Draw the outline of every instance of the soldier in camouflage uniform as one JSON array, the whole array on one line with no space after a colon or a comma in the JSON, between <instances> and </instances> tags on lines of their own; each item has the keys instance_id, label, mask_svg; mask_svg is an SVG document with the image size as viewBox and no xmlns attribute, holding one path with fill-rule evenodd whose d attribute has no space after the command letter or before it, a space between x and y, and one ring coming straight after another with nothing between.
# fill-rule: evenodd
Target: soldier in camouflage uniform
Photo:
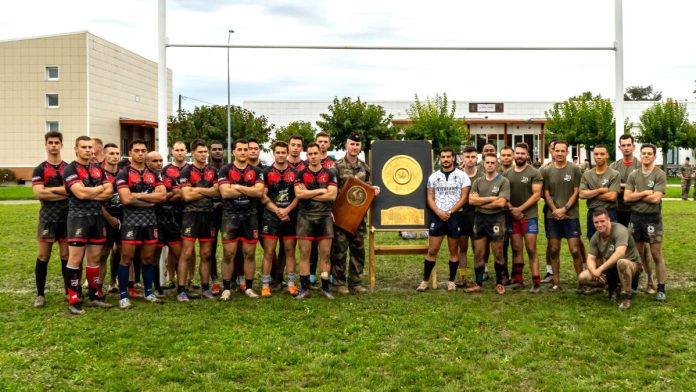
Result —
<instances>
[{"instance_id":1,"label":"soldier in camouflage uniform","mask_svg":"<svg viewBox=\"0 0 696 392\"><path fill-rule=\"evenodd\" d=\"M690 158L686 157L684 163L680 169L681 187L681 197L683 201L688 199L689 192L691 185L693 174L693 170L690 164ZM693 197L696 199L696 192Z\"/></svg>"},{"instance_id":2,"label":"soldier in camouflage uniform","mask_svg":"<svg viewBox=\"0 0 696 392\"><path fill-rule=\"evenodd\" d=\"M367 233L365 220L363 219L355 235L345 231L337 226L334 227L334 238L332 246L331 266L334 285L338 286L337 292L344 294L349 294L349 287L356 293L363 293L368 290L361 284L361 275L363 271L365 262L365 253L364 240ZM361 148L361 135L355 131L348 138L345 146L346 156L334 163L338 185L338 193L343 188L349 178L353 177L368 183L370 179L370 173L368 165L358 158ZM346 277L346 258L350 250L349 275ZM379 195L379 187L374 186L375 195Z\"/></svg>"}]
</instances>

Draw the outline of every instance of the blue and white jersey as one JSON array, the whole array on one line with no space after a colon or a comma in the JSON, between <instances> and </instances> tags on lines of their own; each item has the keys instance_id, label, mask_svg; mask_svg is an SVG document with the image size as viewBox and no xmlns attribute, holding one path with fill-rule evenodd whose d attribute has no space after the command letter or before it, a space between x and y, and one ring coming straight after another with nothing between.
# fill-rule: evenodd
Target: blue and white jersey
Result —
<instances>
[{"instance_id":1,"label":"blue and white jersey","mask_svg":"<svg viewBox=\"0 0 696 392\"><path fill-rule=\"evenodd\" d=\"M441 210L446 211L450 210L459 200L462 193L462 189L471 186L471 182L466 173L458 168L456 168L452 171L446 173L441 170L436 171L429 176L427 187L434 190L434 198L436 206Z\"/></svg>"}]
</instances>

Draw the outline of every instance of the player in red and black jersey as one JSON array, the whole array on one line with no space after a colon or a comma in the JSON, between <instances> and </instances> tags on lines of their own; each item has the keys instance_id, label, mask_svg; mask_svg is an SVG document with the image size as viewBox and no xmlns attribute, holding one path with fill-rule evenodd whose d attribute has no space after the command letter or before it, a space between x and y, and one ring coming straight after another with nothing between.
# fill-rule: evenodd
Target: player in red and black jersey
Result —
<instances>
[{"instance_id":1,"label":"player in red and black jersey","mask_svg":"<svg viewBox=\"0 0 696 392\"><path fill-rule=\"evenodd\" d=\"M301 154L303 151L304 138L300 134L295 134L289 139L288 144L288 156L287 161L290 167L294 169L298 172L306 168L306 162L301 159Z\"/></svg>"},{"instance_id":2,"label":"player in red and black jersey","mask_svg":"<svg viewBox=\"0 0 696 392\"><path fill-rule=\"evenodd\" d=\"M312 243L317 242L318 256L321 263L322 294L329 299L333 299L329 286L330 262L329 258L333 234L333 222L331 212L332 206L337 194L337 185L335 172L322 166L321 163L319 146L315 143L310 143L307 148L308 167L300 172L294 186L296 197L300 200L297 227L297 234L301 254L300 271L302 288L295 298L301 299L307 296L309 285L309 266Z\"/></svg>"},{"instance_id":3,"label":"player in red and black jersey","mask_svg":"<svg viewBox=\"0 0 696 392\"><path fill-rule=\"evenodd\" d=\"M121 258L118 271L119 293L119 308L128 309L131 305L127 288L131 262L132 262L137 248L140 248L140 257L142 261L142 274L144 286L144 294L146 302L157 303L163 302L152 292L155 269L154 254L158 240L157 218L155 214L155 204L163 202L166 197L166 189L162 182L159 172L149 169L145 164L145 157L147 153L147 146L144 140L136 139L129 144L129 155L131 159L131 165L121 170L116 177L116 185L121 202L124 206L123 220L121 228Z\"/></svg>"},{"instance_id":4,"label":"player in red and black jersey","mask_svg":"<svg viewBox=\"0 0 696 392\"><path fill-rule=\"evenodd\" d=\"M320 148L321 160L321 164L323 168L329 169L333 167L335 163L335 159L327 154L330 149L330 137L328 133L322 131L317 133L315 137L315 141Z\"/></svg>"},{"instance_id":5,"label":"player in red and black jersey","mask_svg":"<svg viewBox=\"0 0 696 392\"><path fill-rule=\"evenodd\" d=\"M177 299L181 302L187 302L189 298L185 291L187 264L193 253L196 239L200 245L200 269L201 287L204 293L209 290L209 279L210 257L212 243L217 231L213 219L213 199L219 195L217 180L217 171L211 166L206 164L208 156L208 149L204 140L196 139L191 144L191 153L195 162L182 170L180 178L180 186L182 190L182 196L186 203L184 208L182 222L182 250L178 265L177 275L178 280L177 291Z\"/></svg>"},{"instance_id":6,"label":"player in red and black jersey","mask_svg":"<svg viewBox=\"0 0 696 392\"><path fill-rule=\"evenodd\" d=\"M255 271L255 246L258 241L257 199L262 198L264 177L260 169L247 163L249 145L247 139L238 139L233 144L234 162L224 166L218 174L218 182L223 201L223 215L221 232L223 247L223 262L222 266L223 286L222 300L230 299L234 257L238 250L238 241L242 241L242 251L244 259L245 293L249 298L259 298L253 290L253 279Z\"/></svg>"},{"instance_id":7,"label":"player in red and black jersey","mask_svg":"<svg viewBox=\"0 0 696 392\"><path fill-rule=\"evenodd\" d=\"M283 241L284 256L288 266L288 292L295 297L299 291L295 283L295 258L297 211L298 200L294 193L294 184L297 178L297 171L290 167L286 159L288 154L288 144L282 141L276 141L273 146L273 151L275 162L264 171L265 187L263 202L265 209L262 224L261 236L263 240L264 251L262 273L263 284L262 291L262 296L271 297L270 283L272 266L277 243L279 238ZM282 268L280 274L282 279Z\"/></svg>"},{"instance_id":8,"label":"player in red and black jersey","mask_svg":"<svg viewBox=\"0 0 696 392\"><path fill-rule=\"evenodd\" d=\"M76 139L75 145L76 159L65 167L63 174L65 186L69 200L68 223L67 227L69 251L68 263L64 272L64 279L68 289L68 297L69 309L72 314L83 314L79 276L83 258L87 260L86 274L89 286L90 305L101 307L110 307L111 305L105 302L103 294L100 288L99 273L99 262L101 250L106 240L104 222L101 216L101 203L111 198L113 194L113 188L101 166L89 163L92 156L92 142L89 136L81 136Z\"/></svg>"},{"instance_id":9,"label":"player in red and black jersey","mask_svg":"<svg viewBox=\"0 0 696 392\"><path fill-rule=\"evenodd\" d=\"M121 235L120 230L123 206L122 206L117 192L114 192L113 196L102 204L102 215L106 223L106 240L100 256L100 282L104 282L106 274L106 266L110 254L110 292L117 293L116 280L120 258ZM115 189L116 176L118 172L118 163L120 159L120 150L116 144L112 143L107 143L104 147L104 159L101 164L108 180Z\"/></svg>"},{"instance_id":10,"label":"player in red and black jersey","mask_svg":"<svg viewBox=\"0 0 696 392\"><path fill-rule=\"evenodd\" d=\"M210 278L212 282L212 286L211 291L214 296L220 294L220 286L218 278L218 268L217 257L218 239L216 235L211 246L210 269ZM209 164L218 171L225 165L224 155L226 154L222 142L218 141L212 141L209 145ZM222 215L223 209L221 196L214 198L214 207L213 214L218 234L222 224ZM240 261L243 265L243 260Z\"/></svg>"},{"instance_id":11,"label":"player in red and black jersey","mask_svg":"<svg viewBox=\"0 0 696 392\"><path fill-rule=\"evenodd\" d=\"M181 171L187 167L186 157L187 149L185 143L181 141L178 141L173 144L172 149L173 162L163 167L161 174L163 181L171 180L173 193L177 193L181 196L172 200L168 200L171 204L173 208L172 212L175 220L180 229L182 225L182 216L185 203L181 194L180 183L180 177ZM175 279L179 255L175 256L171 251L167 259L167 276L169 280L166 286L168 288L176 288ZM195 267L195 257L193 255L189 261L188 273L190 278L194 277Z\"/></svg>"},{"instance_id":12,"label":"player in red and black jersey","mask_svg":"<svg viewBox=\"0 0 696 392\"><path fill-rule=\"evenodd\" d=\"M47 155L47 159L36 167L32 174L32 187L35 197L40 200L41 206L37 231L38 251L35 268L37 295L33 303L33 307L43 307L45 303L45 287L48 265L51 255L52 247L54 242L59 242L59 254L63 271L68 262L67 230L68 203L67 195L63 180L63 172L67 163L63 161L61 156L62 140L62 133L55 131L45 133L45 147ZM67 285L64 291L67 295Z\"/></svg>"}]
</instances>

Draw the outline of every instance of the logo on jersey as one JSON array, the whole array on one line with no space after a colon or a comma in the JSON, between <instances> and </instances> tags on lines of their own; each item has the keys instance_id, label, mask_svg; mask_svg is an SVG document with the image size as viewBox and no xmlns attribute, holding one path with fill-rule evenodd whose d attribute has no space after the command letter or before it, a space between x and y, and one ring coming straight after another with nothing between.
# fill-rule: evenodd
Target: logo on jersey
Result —
<instances>
[{"instance_id":1,"label":"logo on jersey","mask_svg":"<svg viewBox=\"0 0 696 392\"><path fill-rule=\"evenodd\" d=\"M497 234L497 232L498 234L500 230L500 226L498 225L494 225L493 228L493 232Z\"/></svg>"},{"instance_id":2,"label":"logo on jersey","mask_svg":"<svg viewBox=\"0 0 696 392\"><path fill-rule=\"evenodd\" d=\"M656 181L652 180L648 182L647 186L652 189L653 187L654 189L655 183L655 182Z\"/></svg>"},{"instance_id":3,"label":"logo on jersey","mask_svg":"<svg viewBox=\"0 0 696 392\"><path fill-rule=\"evenodd\" d=\"M500 190L501 189L497 186L496 186L492 188L491 192L494 194L498 194L498 193Z\"/></svg>"},{"instance_id":4,"label":"logo on jersey","mask_svg":"<svg viewBox=\"0 0 696 392\"><path fill-rule=\"evenodd\" d=\"M529 177L524 176L524 177L521 178L520 182L525 184L529 182Z\"/></svg>"},{"instance_id":5,"label":"logo on jersey","mask_svg":"<svg viewBox=\"0 0 696 392\"><path fill-rule=\"evenodd\" d=\"M77 228L75 232L75 236L78 237L82 236L82 228Z\"/></svg>"},{"instance_id":6,"label":"logo on jersey","mask_svg":"<svg viewBox=\"0 0 696 392\"><path fill-rule=\"evenodd\" d=\"M563 178L563 181L567 182L571 181L572 177L570 174L566 174Z\"/></svg>"},{"instance_id":7,"label":"logo on jersey","mask_svg":"<svg viewBox=\"0 0 696 392\"><path fill-rule=\"evenodd\" d=\"M601 184L603 187L607 185L609 181L609 179L603 179L601 183Z\"/></svg>"},{"instance_id":8,"label":"logo on jersey","mask_svg":"<svg viewBox=\"0 0 696 392\"><path fill-rule=\"evenodd\" d=\"M612 253L615 251L615 246L614 244L610 244L608 248L608 251Z\"/></svg>"},{"instance_id":9,"label":"logo on jersey","mask_svg":"<svg viewBox=\"0 0 696 392\"><path fill-rule=\"evenodd\" d=\"M647 228L648 233L653 234L655 230L655 227L652 225L648 225Z\"/></svg>"}]
</instances>

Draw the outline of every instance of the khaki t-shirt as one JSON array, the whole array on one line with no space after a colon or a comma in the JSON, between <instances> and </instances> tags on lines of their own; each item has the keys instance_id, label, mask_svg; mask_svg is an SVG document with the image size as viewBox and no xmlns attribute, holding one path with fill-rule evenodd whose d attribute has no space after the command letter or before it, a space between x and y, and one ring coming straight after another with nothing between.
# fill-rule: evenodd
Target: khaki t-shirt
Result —
<instances>
[{"instance_id":1,"label":"khaki t-shirt","mask_svg":"<svg viewBox=\"0 0 696 392\"><path fill-rule=\"evenodd\" d=\"M641 168L641 162L636 158L634 158L631 164L628 165L624 164L623 159L613 162L610 166L611 169L617 170L620 174L621 183L626 184L629 174L635 170ZM631 209L630 205L627 205L623 200L623 192L620 192L617 198L617 211L630 211Z\"/></svg>"},{"instance_id":2,"label":"khaki t-shirt","mask_svg":"<svg viewBox=\"0 0 696 392\"><path fill-rule=\"evenodd\" d=\"M657 167L654 167L652 171L646 174L642 172L642 168L635 171L629 175L626 185L626 190L641 192L647 190L652 190L665 193L666 189L666 173ZM660 213L661 209L661 203L655 204L648 203L641 200L634 203L630 203L633 212L642 213Z\"/></svg>"},{"instance_id":3,"label":"khaki t-shirt","mask_svg":"<svg viewBox=\"0 0 696 392\"><path fill-rule=\"evenodd\" d=\"M636 263L641 263L639 255L636 249L635 242L628 229L619 223L611 223L612 226L610 234L608 238L604 239L600 233L596 232L590 240L590 248L589 253L604 261L608 260L615 251L618 246L626 246L627 248L623 257L621 257Z\"/></svg>"},{"instance_id":4,"label":"khaki t-shirt","mask_svg":"<svg viewBox=\"0 0 696 392\"><path fill-rule=\"evenodd\" d=\"M514 167L504 172L503 175L510 181L510 203L514 206L520 206L526 202L533 194L532 189L532 184L543 184L543 178L539 170L536 169L530 165L529 164L522 172L517 172ZM538 216L538 208L537 203L535 203L523 211L524 219L537 218Z\"/></svg>"},{"instance_id":5,"label":"khaki t-shirt","mask_svg":"<svg viewBox=\"0 0 696 392\"><path fill-rule=\"evenodd\" d=\"M481 197L490 197L492 196L504 198L506 201L510 199L510 185L508 179L499 173L497 173L493 180L488 181L485 175L475 180L471 188L471 193L476 193ZM477 206L475 211L486 214L496 214L505 211L505 207L493 209L485 209Z\"/></svg>"},{"instance_id":6,"label":"khaki t-shirt","mask_svg":"<svg viewBox=\"0 0 696 392\"><path fill-rule=\"evenodd\" d=\"M463 211L465 215L473 216L473 215L475 211L475 206L473 206L467 202L463 208L462 211ZM482 177L484 173L483 169L481 169L478 165L476 166L477 170L476 174L472 176L469 176L472 185L476 179L477 179ZM464 172L464 169L460 169L463 170ZM466 170L465 173L466 175Z\"/></svg>"},{"instance_id":7,"label":"khaki t-shirt","mask_svg":"<svg viewBox=\"0 0 696 392\"><path fill-rule=\"evenodd\" d=\"M582 190L593 190L606 187L612 192L620 192L621 188L620 186L621 182L620 173L614 169L608 168L601 175L596 173L596 169L586 171L582 176L579 189ZM587 205L588 209L592 209L600 207L605 208L617 208L617 201L609 202L599 200L596 198L587 199Z\"/></svg>"},{"instance_id":8,"label":"khaki t-shirt","mask_svg":"<svg viewBox=\"0 0 696 392\"><path fill-rule=\"evenodd\" d=\"M569 162L564 168L559 169L552 164L542 169L542 173L545 190L549 191L556 208L560 208L566 205L574 192L574 188L579 188L582 173L579 167ZM571 219L577 219L579 216L579 205L576 201L565 214Z\"/></svg>"}]
</instances>

